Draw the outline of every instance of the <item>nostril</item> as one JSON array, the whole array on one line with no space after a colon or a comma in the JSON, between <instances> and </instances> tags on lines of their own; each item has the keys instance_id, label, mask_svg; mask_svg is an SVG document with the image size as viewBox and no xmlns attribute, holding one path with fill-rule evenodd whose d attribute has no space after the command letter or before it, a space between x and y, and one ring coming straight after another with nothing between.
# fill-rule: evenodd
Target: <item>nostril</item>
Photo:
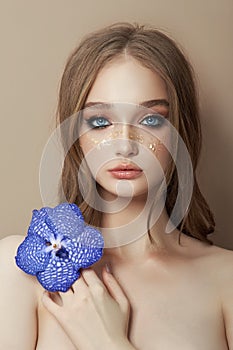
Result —
<instances>
[{"instance_id":1,"label":"nostril","mask_svg":"<svg viewBox=\"0 0 233 350\"><path fill-rule=\"evenodd\" d=\"M138 145L135 141L128 139L129 140L125 139L124 140L120 139L116 146L116 154L119 155L126 157L130 157L134 156L138 154Z\"/></svg>"}]
</instances>

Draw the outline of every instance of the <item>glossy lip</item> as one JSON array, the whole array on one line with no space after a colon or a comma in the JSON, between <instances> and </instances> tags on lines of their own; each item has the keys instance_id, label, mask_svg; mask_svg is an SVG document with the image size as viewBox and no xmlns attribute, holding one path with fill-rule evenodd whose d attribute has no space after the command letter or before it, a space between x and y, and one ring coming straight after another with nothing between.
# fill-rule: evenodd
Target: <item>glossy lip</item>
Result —
<instances>
[{"instance_id":1,"label":"glossy lip","mask_svg":"<svg viewBox=\"0 0 233 350\"><path fill-rule=\"evenodd\" d=\"M142 174L143 170L137 166L132 164L121 164L107 171L115 178L120 179L133 179L138 177Z\"/></svg>"}]
</instances>

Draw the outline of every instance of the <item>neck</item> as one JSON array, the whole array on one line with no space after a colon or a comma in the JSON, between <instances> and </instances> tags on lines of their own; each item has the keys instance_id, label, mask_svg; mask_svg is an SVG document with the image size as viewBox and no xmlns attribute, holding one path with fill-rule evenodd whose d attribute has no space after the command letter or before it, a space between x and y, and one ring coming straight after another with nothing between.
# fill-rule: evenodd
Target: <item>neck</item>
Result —
<instances>
[{"instance_id":1,"label":"neck","mask_svg":"<svg viewBox=\"0 0 233 350\"><path fill-rule=\"evenodd\" d=\"M104 253L110 260L125 262L136 262L148 259L155 254L160 254L166 250L171 249L178 240L178 235L179 231L174 229L173 233L167 234L165 232L169 217L163 204L165 204L158 201L157 204L152 207L154 201L154 197L149 199L146 195L134 197L129 204L127 199L121 198L121 204L123 209L119 210L119 202L106 202L106 208L108 211L103 210L102 223L101 225L106 247Z\"/></svg>"}]
</instances>

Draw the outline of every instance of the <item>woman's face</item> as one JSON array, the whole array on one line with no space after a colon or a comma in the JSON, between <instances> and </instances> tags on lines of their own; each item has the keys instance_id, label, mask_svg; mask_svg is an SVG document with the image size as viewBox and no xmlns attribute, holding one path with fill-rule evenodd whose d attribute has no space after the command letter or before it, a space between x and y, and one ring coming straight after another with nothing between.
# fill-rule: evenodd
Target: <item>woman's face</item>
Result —
<instances>
[{"instance_id":1,"label":"woman's face","mask_svg":"<svg viewBox=\"0 0 233 350\"><path fill-rule=\"evenodd\" d=\"M118 196L126 197L147 194L149 188L154 188L160 184L169 161L169 153L164 145L169 142L169 126L167 121L168 115L168 98L165 84L158 74L144 67L136 60L128 56L119 58L107 64L99 73L86 100L85 107L82 112L80 130L80 145L82 149L87 163L93 176L100 187L104 198L114 198Z\"/></svg>"}]
</instances>

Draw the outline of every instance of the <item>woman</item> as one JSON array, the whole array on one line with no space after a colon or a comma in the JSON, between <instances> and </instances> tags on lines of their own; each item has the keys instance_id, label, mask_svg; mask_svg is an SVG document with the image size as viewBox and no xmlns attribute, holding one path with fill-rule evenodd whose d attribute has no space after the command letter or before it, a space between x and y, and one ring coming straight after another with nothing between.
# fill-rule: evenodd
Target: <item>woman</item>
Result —
<instances>
[{"instance_id":1,"label":"woman","mask_svg":"<svg viewBox=\"0 0 233 350\"><path fill-rule=\"evenodd\" d=\"M68 350L79 349L181 349L216 350L233 349L233 253L213 245L206 236L214 230L214 221L210 210L198 187L195 174L201 146L201 135L196 94L190 65L174 42L156 29L122 23L114 25L87 36L69 58L62 79L59 98L58 115L60 124L76 113L75 123L69 123L69 137L74 138L75 129L80 135L70 148L66 129L63 135L63 143L67 153L62 174L63 194L68 202L75 202L81 209L87 223L100 228L107 243L102 259L84 272L67 293L43 293L42 287L31 277L21 272L14 264L14 254L23 237L17 235L3 240L0 247L1 271L1 343L3 349L64 349ZM180 221L180 214L173 217L173 227L169 231L167 224L175 206L179 190L179 177L174 165L179 158L182 139L189 153L193 170L193 182L190 176L192 195ZM176 158L170 156L177 145ZM174 138L174 129L181 138ZM180 207L186 204L181 201Z\"/></svg>"}]
</instances>

